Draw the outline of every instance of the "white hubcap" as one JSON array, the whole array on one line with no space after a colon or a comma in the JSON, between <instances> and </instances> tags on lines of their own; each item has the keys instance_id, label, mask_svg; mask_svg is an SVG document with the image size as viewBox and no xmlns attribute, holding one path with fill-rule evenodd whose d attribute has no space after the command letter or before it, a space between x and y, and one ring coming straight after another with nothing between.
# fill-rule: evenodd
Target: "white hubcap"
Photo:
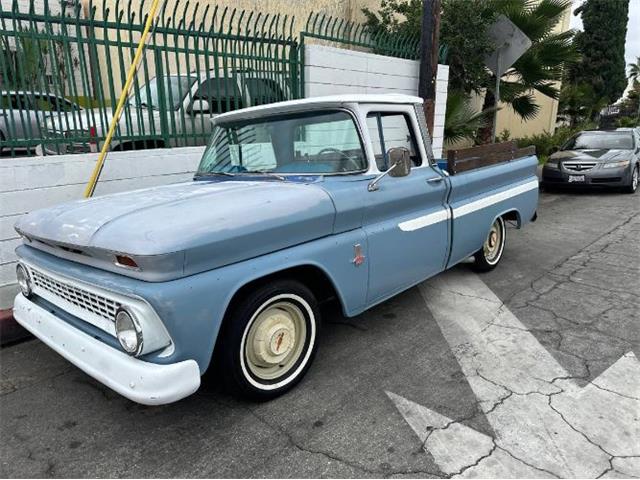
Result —
<instances>
[{"instance_id":1,"label":"white hubcap","mask_svg":"<svg viewBox=\"0 0 640 480\"><path fill-rule=\"evenodd\" d=\"M492 226L487 238L483 247L485 259L490 263L495 262L500 255L502 246L502 240L503 232L500 220L496 220Z\"/></svg>"},{"instance_id":2,"label":"white hubcap","mask_svg":"<svg viewBox=\"0 0 640 480\"><path fill-rule=\"evenodd\" d=\"M301 354L304 346L306 335L306 324L303 312L294 303L283 301L269 306L256 317L248 333L245 348L248 369L257 377L263 380L270 380L275 379L283 375L294 366Z\"/></svg>"}]
</instances>

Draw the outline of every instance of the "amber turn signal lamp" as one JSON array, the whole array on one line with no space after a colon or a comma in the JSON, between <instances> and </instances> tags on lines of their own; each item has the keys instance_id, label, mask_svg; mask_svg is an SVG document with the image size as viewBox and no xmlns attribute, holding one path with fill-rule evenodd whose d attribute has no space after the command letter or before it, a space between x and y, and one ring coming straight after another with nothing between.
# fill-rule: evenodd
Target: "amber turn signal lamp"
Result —
<instances>
[{"instance_id":1,"label":"amber turn signal lamp","mask_svg":"<svg viewBox=\"0 0 640 480\"><path fill-rule=\"evenodd\" d=\"M116 255L116 263L120 266L132 268L138 268L138 266L134 259L128 256L122 255Z\"/></svg>"}]
</instances>

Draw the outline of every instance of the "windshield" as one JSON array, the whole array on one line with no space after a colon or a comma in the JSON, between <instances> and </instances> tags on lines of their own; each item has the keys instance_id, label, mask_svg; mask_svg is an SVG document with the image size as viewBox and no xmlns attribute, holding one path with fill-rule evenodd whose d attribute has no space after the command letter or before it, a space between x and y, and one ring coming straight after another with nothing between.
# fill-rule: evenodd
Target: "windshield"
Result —
<instances>
[{"instance_id":1,"label":"windshield","mask_svg":"<svg viewBox=\"0 0 640 480\"><path fill-rule=\"evenodd\" d=\"M348 173L366 170L367 164L357 128L351 116L343 111L325 111L316 113L293 114L251 121L216 125L210 143L205 151L196 175L223 173L239 174L247 172L257 173L326 174Z\"/></svg>"},{"instance_id":2,"label":"windshield","mask_svg":"<svg viewBox=\"0 0 640 480\"><path fill-rule=\"evenodd\" d=\"M608 133L598 132L583 132L571 138L563 148L563 150L598 149L624 149L629 150L633 148L633 139L631 134L627 132L612 132Z\"/></svg>"},{"instance_id":3,"label":"windshield","mask_svg":"<svg viewBox=\"0 0 640 480\"><path fill-rule=\"evenodd\" d=\"M164 96L164 108L168 110L177 110L196 79L195 77L183 76L170 76L164 78L164 82L159 82L159 78L154 78L145 85L143 85L129 97L129 104L136 106L141 106L158 110L162 104L160 100L161 96Z\"/></svg>"}]
</instances>

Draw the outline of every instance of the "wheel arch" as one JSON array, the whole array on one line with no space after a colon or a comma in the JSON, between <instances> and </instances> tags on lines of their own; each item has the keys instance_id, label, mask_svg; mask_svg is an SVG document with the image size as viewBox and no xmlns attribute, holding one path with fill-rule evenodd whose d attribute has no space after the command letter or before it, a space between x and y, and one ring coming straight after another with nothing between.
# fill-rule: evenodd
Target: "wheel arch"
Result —
<instances>
[{"instance_id":1,"label":"wheel arch","mask_svg":"<svg viewBox=\"0 0 640 480\"><path fill-rule=\"evenodd\" d=\"M213 355L215 355L218 346L224 335L222 333L231 313L238 304L250 290L257 288L267 283L282 279L290 279L298 281L309 288L320 303L334 299L337 299L343 312L345 312L346 306L344 299L336 286L336 282L328 271L320 265L312 263L301 263L301 264L290 266L260 275L248 280L236 287L226 303L223 317L213 350Z\"/></svg>"},{"instance_id":2,"label":"wheel arch","mask_svg":"<svg viewBox=\"0 0 640 480\"><path fill-rule=\"evenodd\" d=\"M521 215L520 211L516 208L511 208L507 210L500 213L492 220L492 224L498 217L502 217L506 221L512 221L516 222L516 227L521 228L523 224Z\"/></svg>"}]
</instances>

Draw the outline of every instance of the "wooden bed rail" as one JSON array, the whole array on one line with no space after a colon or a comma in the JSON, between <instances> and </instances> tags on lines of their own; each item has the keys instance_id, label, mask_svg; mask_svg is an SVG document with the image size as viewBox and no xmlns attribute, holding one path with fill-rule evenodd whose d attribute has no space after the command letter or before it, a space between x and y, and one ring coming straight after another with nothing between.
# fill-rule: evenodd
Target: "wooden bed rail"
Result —
<instances>
[{"instance_id":1,"label":"wooden bed rail","mask_svg":"<svg viewBox=\"0 0 640 480\"><path fill-rule=\"evenodd\" d=\"M535 146L530 146L519 149L515 141L509 141L500 143L484 145L469 148L454 150L449 150L447 156L447 171L452 175L474 169L509 161L531 155L535 155Z\"/></svg>"}]
</instances>

